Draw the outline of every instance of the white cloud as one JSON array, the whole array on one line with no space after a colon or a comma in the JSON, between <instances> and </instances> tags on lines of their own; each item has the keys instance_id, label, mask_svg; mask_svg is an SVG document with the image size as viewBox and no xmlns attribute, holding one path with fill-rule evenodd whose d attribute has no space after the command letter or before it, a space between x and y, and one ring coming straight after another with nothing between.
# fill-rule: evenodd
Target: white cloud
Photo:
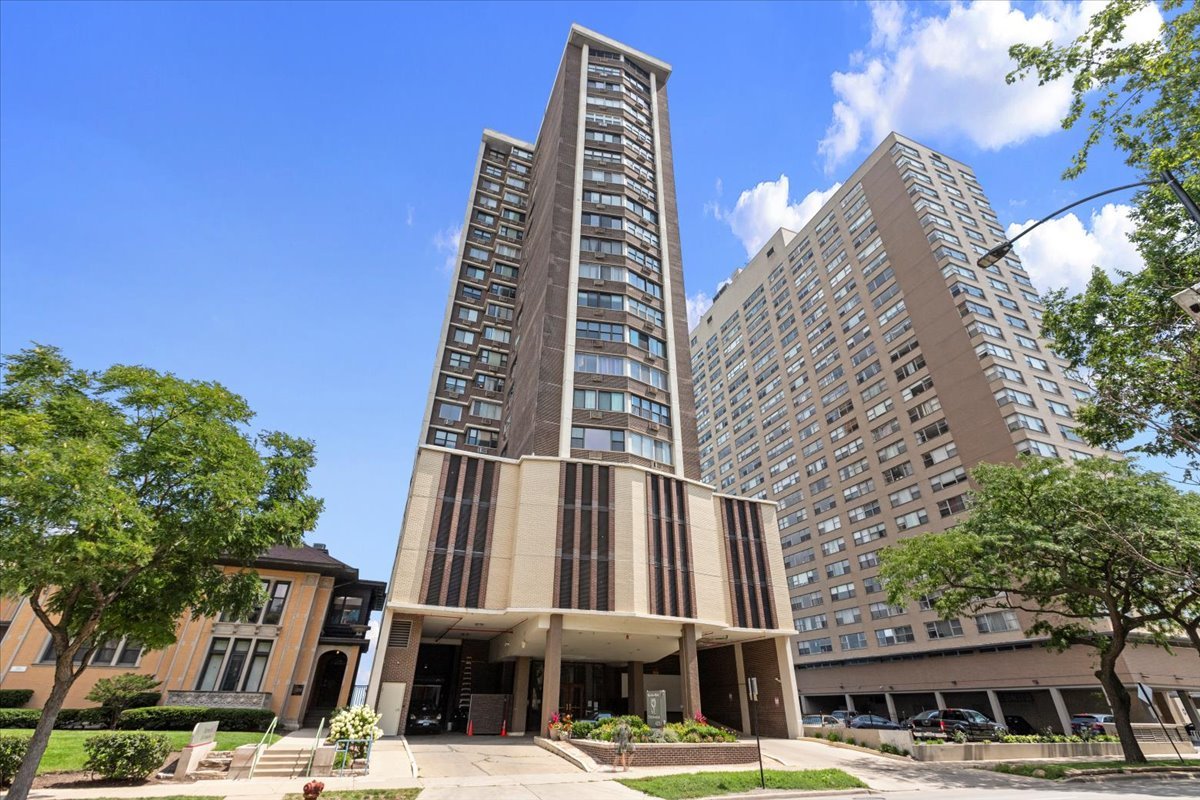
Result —
<instances>
[{"instance_id":1,"label":"white cloud","mask_svg":"<svg viewBox=\"0 0 1200 800\"><path fill-rule=\"evenodd\" d=\"M1074 293L1083 289L1091 275L1093 266L1099 266L1111 275L1118 270L1139 271L1145 264L1128 236L1136 227L1130 216L1133 207L1121 204L1107 204L1092 213L1087 225L1073 213L1046 223L1017 242L1014 247L1039 290L1066 288ZM1012 237L1036 221L1009 224L1007 235Z\"/></svg>"},{"instance_id":2,"label":"white cloud","mask_svg":"<svg viewBox=\"0 0 1200 800\"><path fill-rule=\"evenodd\" d=\"M841 183L834 183L829 189L812 191L799 201L795 202L790 201L789 180L786 175L781 175L778 180L761 182L752 188L741 192L732 210L724 211L715 202L708 207L716 218L727 223L744 247L749 258L755 255L762 245L782 226L796 231L804 226L821 207L840 187Z\"/></svg>"},{"instance_id":3,"label":"white cloud","mask_svg":"<svg viewBox=\"0 0 1200 800\"><path fill-rule=\"evenodd\" d=\"M687 309L688 329L690 331L696 327L703 316L713 304L712 298L705 292L701 291L687 297Z\"/></svg>"},{"instance_id":4,"label":"white cloud","mask_svg":"<svg viewBox=\"0 0 1200 800\"><path fill-rule=\"evenodd\" d=\"M439 231L435 233L432 242L434 247L438 252L447 254L440 270L446 274L452 274L456 267L457 256L462 232L462 225L455 225Z\"/></svg>"},{"instance_id":5,"label":"white cloud","mask_svg":"<svg viewBox=\"0 0 1200 800\"><path fill-rule=\"evenodd\" d=\"M406 205L406 215L405 222L406 226L411 227L414 222L414 214L415 210L412 204Z\"/></svg>"},{"instance_id":6,"label":"white cloud","mask_svg":"<svg viewBox=\"0 0 1200 800\"><path fill-rule=\"evenodd\" d=\"M1013 67L1007 48L1016 43L1068 42L1087 28L1088 19L1105 5L1101 0L1073 3L1045 2L1028 14L1006 2L991 1L970 3L952 2L934 16L918 16L918 11L932 6L891 2L871 6L872 36L865 50L851 55L852 70L834 73L831 80L837 99L832 110L833 119L817 149L830 172L864 145L874 146L893 130L918 138L931 135L963 139L984 150L995 150L1057 131L1068 108L1070 93L1069 80L1038 87L1036 80L1025 80L1009 86L1004 77ZM1125 41L1145 41L1156 36L1163 20L1156 4L1150 3L1134 15L1126 26Z\"/></svg>"}]
</instances>

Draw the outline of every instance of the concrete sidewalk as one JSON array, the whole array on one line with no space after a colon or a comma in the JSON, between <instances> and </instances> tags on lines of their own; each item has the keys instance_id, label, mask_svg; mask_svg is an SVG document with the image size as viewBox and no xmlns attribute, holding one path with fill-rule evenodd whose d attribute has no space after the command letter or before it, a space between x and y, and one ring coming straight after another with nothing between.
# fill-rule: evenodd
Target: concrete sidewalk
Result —
<instances>
[{"instance_id":1,"label":"concrete sidewalk","mask_svg":"<svg viewBox=\"0 0 1200 800\"><path fill-rule=\"evenodd\" d=\"M322 778L327 791L350 789L422 788L421 800L594 800L645 800L646 795L620 785L616 779L671 774L752 769L754 765L695 767L633 767L626 773L608 770L588 774L534 746L531 740L504 741L487 737L422 740L407 744L402 737L378 740L373 751L371 775ZM911 793L933 790L957 790L963 798L999 790L1049 789L1047 782L955 766L929 765L806 741L771 739L762 742L766 768L809 769L839 768L863 780L870 787L855 796L884 792ZM48 789L32 792L34 800L94 800L98 798L149 798L189 795L247 800L279 800L287 793L300 793L306 778L231 780L122 788ZM413 777L410 747L413 751L421 777ZM536 758L528 749L538 749Z\"/></svg>"}]
</instances>

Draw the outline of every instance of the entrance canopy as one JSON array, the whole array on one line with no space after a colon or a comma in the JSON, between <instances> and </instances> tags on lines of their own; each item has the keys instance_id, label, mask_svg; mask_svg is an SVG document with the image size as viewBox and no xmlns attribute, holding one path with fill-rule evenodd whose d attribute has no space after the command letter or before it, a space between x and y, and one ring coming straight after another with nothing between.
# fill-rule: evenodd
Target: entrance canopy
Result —
<instances>
[{"instance_id":1,"label":"entrance canopy","mask_svg":"<svg viewBox=\"0 0 1200 800\"><path fill-rule=\"evenodd\" d=\"M663 617L647 617L617 612L572 612L507 609L503 611L417 607L393 608L399 613L423 615L422 640L429 642L464 640L490 642L489 658L494 662L524 658L544 659L551 613L562 613L562 655L571 661L603 663L654 662L677 652L680 647L681 626L690 622L696 624L697 648L714 647L764 638L763 631L728 627L718 623Z\"/></svg>"}]
</instances>

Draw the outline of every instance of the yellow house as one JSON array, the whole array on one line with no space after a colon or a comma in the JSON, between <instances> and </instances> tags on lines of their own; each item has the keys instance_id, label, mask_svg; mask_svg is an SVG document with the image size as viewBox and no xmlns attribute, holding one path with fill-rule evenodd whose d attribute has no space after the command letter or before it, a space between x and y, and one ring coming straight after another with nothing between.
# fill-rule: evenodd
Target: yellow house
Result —
<instances>
[{"instance_id":1,"label":"yellow house","mask_svg":"<svg viewBox=\"0 0 1200 800\"><path fill-rule=\"evenodd\" d=\"M164 705L193 705L272 709L284 727L299 727L307 720L314 725L331 710L349 701L360 660L368 650L367 628L370 611L383 609L385 583L358 579L358 570L331 556L323 544L295 548L275 547L263 555L255 564L270 600L243 619L186 616L179 621L176 643L161 650L146 651L134 640L109 641L95 651L88 668L71 689L64 707L91 706L84 698L98 679L128 672L150 675L160 681ZM49 693L53 678L53 649L49 635L24 599L0 598L0 689L33 689L29 707L39 707Z\"/></svg>"}]
</instances>

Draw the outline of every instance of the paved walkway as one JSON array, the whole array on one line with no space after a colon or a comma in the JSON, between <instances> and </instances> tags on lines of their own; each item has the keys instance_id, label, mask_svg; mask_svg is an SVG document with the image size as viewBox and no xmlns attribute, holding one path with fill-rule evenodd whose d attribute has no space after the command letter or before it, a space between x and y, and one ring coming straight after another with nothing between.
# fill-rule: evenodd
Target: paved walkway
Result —
<instances>
[{"instance_id":1,"label":"paved walkway","mask_svg":"<svg viewBox=\"0 0 1200 800\"><path fill-rule=\"evenodd\" d=\"M746 766L695 768L632 768L627 774L607 770L588 774L536 746L530 738L458 737L447 736L413 740L410 744L421 778L413 778L409 750L401 738L382 739L375 745L370 776L322 778L327 790L424 787L420 800L646 800L646 795L624 787L613 779L675 773L750 768ZM1140 780L1070 786L950 765L917 763L814 742L775 739L762 741L766 767L795 769L840 768L864 780L872 789L848 795L855 800L885 793L903 798L921 793L921 800L961 799L1014 800L1035 791L1039 800L1181 798L1197 796L1197 781ZM93 800L97 798L153 798L184 794L247 800L279 800L286 793L299 793L305 778L199 782L129 788L36 790L30 796L36 800Z\"/></svg>"},{"instance_id":2,"label":"paved walkway","mask_svg":"<svg viewBox=\"0 0 1200 800\"><path fill-rule=\"evenodd\" d=\"M531 737L470 737L446 734L440 735L408 738L409 747L416 762L420 779L455 778L459 779L503 775L548 775L577 772L572 765L558 756L536 745Z\"/></svg>"}]
</instances>

